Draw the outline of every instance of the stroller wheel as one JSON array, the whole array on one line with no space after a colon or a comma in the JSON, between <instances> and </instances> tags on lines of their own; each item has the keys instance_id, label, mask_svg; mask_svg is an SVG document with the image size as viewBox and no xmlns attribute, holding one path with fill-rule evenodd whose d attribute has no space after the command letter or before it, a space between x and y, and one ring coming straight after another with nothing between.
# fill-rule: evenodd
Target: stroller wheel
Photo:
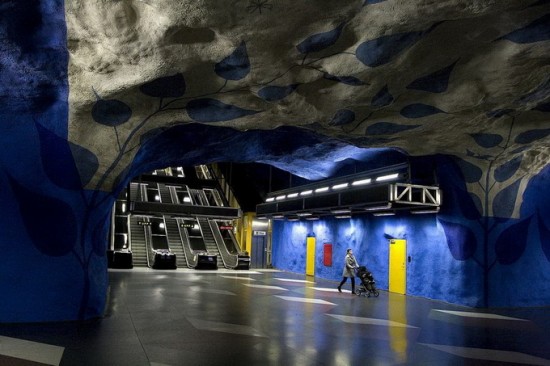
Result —
<instances>
[{"instance_id":1,"label":"stroller wheel","mask_svg":"<svg viewBox=\"0 0 550 366\"><path fill-rule=\"evenodd\" d=\"M374 296L377 297L379 296L379 291L377 290L374 291Z\"/></svg>"},{"instance_id":2,"label":"stroller wheel","mask_svg":"<svg viewBox=\"0 0 550 366\"><path fill-rule=\"evenodd\" d=\"M360 292L357 288L354 293L358 296L360 296Z\"/></svg>"}]
</instances>

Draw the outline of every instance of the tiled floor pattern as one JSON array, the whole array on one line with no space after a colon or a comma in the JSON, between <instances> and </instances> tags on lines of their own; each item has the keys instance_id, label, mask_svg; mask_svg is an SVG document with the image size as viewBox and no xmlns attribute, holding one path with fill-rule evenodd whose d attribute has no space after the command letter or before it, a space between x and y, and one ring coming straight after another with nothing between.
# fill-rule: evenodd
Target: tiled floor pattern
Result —
<instances>
[{"instance_id":1,"label":"tiled floor pattern","mask_svg":"<svg viewBox=\"0 0 550 366\"><path fill-rule=\"evenodd\" d=\"M479 365L550 365L550 339L546 330L550 325L550 308L492 309L472 309L410 296L404 296L381 291L379 298L353 297L348 290L337 292L335 282L311 278L296 274L275 271L111 270L110 300L104 318L83 323L69 322L61 323L0 325L0 366L61 365L122 365L135 366L144 365L165 366L188 365Z\"/></svg>"}]
</instances>

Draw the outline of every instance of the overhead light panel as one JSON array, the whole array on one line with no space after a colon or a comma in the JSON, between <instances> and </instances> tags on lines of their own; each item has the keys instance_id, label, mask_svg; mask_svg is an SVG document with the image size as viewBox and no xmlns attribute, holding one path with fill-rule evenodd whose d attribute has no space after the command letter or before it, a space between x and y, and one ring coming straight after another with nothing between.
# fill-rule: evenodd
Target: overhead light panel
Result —
<instances>
[{"instance_id":1,"label":"overhead light panel","mask_svg":"<svg viewBox=\"0 0 550 366\"><path fill-rule=\"evenodd\" d=\"M288 198L294 198L298 196L298 193L290 193L292 194L288 194L287 197Z\"/></svg>"},{"instance_id":2,"label":"overhead light panel","mask_svg":"<svg viewBox=\"0 0 550 366\"><path fill-rule=\"evenodd\" d=\"M384 205L368 207L364 208L364 210L369 211L377 211L390 209L393 206L391 205L393 204L389 203L385 205Z\"/></svg>"},{"instance_id":3,"label":"overhead light panel","mask_svg":"<svg viewBox=\"0 0 550 366\"><path fill-rule=\"evenodd\" d=\"M299 221L299 217L291 216L293 217L288 217L287 220L290 221Z\"/></svg>"},{"instance_id":4,"label":"overhead light panel","mask_svg":"<svg viewBox=\"0 0 550 366\"><path fill-rule=\"evenodd\" d=\"M302 196L310 195L314 192L311 190L306 190L304 191L303 191L299 194Z\"/></svg>"},{"instance_id":5,"label":"overhead light panel","mask_svg":"<svg viewBox=\"0 0 550 366\"><path fill-rule=\"evenodd\" d=\"M296 215L301 217L310 216L312 215L312 213L306 212L299 212L301 213L297 213Z\"/></svg>"},{"instance_id":6,"label":"overhead light panel","mask_svg":"<svg viewBox=\"0 0 550 366\"><path fill-rule=\"evenodd\" d=\"M342 184L337 184L333 186L332 187L333 190L338 190L346 188L349 186L349 183L340 183Z\"/></svg>"},{"instance_id":7,"label":"overhead light panel","mask_svg":"<svg viewBox=\"0 0 550 366\"><path fill-rule=\"evenodd\" d=\"M319 193L326 192L329 190L329 187L321 187L323 188L319 188L315 189L315 193Z\"/></svg>"},{"instance_id":8,"label":"overhead light panel","mask_svg":"<svg viewBox=\"0 0 550 366\"><path fill-rule=\"evenodd\" d=\"M281 196L277 196L276 199L277 200L282 200L286 198L286 195L279 195Z\"/></svg>"},{"instance_id":9,"label":"overhead light panel","mask_svg":"<svg viewBox=\"0 0 550 366\"><path fill-rule=\"evenodd\" d=\"M372 214L375 216L391 216L395 215L395 212L377 212Z\"/></svg>"},{"instance_id":10,"label":"overhead light panel","mask_svg":"<svg viewBox=\"0 0 550 366\"><path fill-rule=\"evenodd\" d=\"M276 199L273 197L269 197L271 198L267 198L266 201L267 202L272 202Z\"/></svg>"},{"instance_id":11,"label":"overhead light panel","mask_svg":"<svg viewBox=\"0 0 550 366\"><path fill-rule=\"evenodd\" d=\"M372 178L365 178L367 179L363 179L352 182L352 186L358 186L363 185L370 184L372 180L370 179Z\"/></svg>"},{"instance_id":12,"label":"overhead light panel","mask_svg":"<svg viewBox=\"0 0 550 366\"><path fill-rule=\"evenodd\" d=\"M438 207L433 209L413 210L410 210L411 214L435 214L439 212L440 210L440 208Z\"/></svg>"},{"instance_id":13,"label":"overhead light panel","mask_svg":"<svg viewBox=\"0 0 550 366\"><path fill-rule=\"evenodd\" d=\"M309 216L305 218L306 220L311 221L315 220L319 220L319 216Z\"/></svg>"},{"instance_id":14,"label":"overhead light panel","mask_svg":"<svg viewBox=\"0 0 550 366\"><path fill-rule=\"evenodd\" d=\"M352 218L351 217L353 216L350 214L344 214L340 215L335 215L334 217L338 219Z\"/></svg>"},{"instance_id":15,"label":"overhead light panel","mask_svg":"<svg viewBox=\"0 0 550 366\"><path fill-rule=\"evenodd\" d=\"M273 215L272 218L275 219L284 219L285 216L281 214L282 215Z\"/></svg>"},{"instance_id":16,"label":"overhead light panel","mask_svg":"<svg viewBox=\"0 0 550 366\"><path fill-rule=\"evenodd\" d=\"M386 181L391 180L398 178L399 174L397 173L393 173L395 174L391 174L382 176L376 178L376 182Z\"/></svg>"},{"instance_id":17,"label":"overhead light panel","mask_svg":"<svg viewBox=\"0 0 550 366\"><path fill-rule=\"evenodd\" d=\"M349 213L352 211L349 209L335 209L330 211L332 212L330 213L335 214L344 214Z\"/></svg>"}]
</instances>

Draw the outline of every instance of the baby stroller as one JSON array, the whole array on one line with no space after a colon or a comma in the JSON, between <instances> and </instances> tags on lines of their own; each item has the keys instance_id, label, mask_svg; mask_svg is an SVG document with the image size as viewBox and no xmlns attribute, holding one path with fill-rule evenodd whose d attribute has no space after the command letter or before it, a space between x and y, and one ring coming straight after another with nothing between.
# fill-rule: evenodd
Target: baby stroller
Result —
<instances>
[{"instance_id":1,"label":"baby stroller","mask_svg":"<svg viewBox=\"0 0 550 366\"><path fill-rule=\"evenodd\" d=\"M365 296L370 297L371 295L375 297L379 297L379 292L376 288L374 279L372 273L364 266L360 266L357 270L356 275L361 281L360 285L355 289L355 294L359 296Z\"/></svg>"}]
</instances>

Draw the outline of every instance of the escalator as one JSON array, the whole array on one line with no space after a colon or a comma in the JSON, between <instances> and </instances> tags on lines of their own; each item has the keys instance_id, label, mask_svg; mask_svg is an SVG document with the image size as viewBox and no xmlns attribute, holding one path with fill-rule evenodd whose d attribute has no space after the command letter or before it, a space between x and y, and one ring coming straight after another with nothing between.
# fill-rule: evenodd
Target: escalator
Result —
<instances>
[{"instance_id":1,"label":"escalator","mask_svg":"<svg viewBox=\"0 0 550 366\"><path fill-rule=\"evenodd\" d=\"M164 219L166 226L166 232L168 243L169 248L171 252L175 254L176 258L177 268L185 268L189 267L189 265L185 251L183 241L180 232L178 228L178 223L176 219L165 216Z\"/></svg>"},{"instance_id":2,"label":"escalator","mask_svg":"<svg viewBox=\"0 0 550 366\"><path fill-rule=\"evenodd\" d=\"M146 227L148 223L143 216L136 216L130 215L130 247L132 254L132 261L134 267L149 267L149 263L147 243L146 234Z\"/></svg>"},{"instance_id":3,"label":"escalator","mask_svg":"<svg viewBox=\"0 0 550 366\"><path fill-rule=\"evenodd\" d=\"M238 246L231 230L233 226L221 225L215 220L208 220L210 228L218 247L221 259L225 268L238 269L250 269L250 256L244 253L242 253L238 250Z\"/></svg>"}]
</instances>

